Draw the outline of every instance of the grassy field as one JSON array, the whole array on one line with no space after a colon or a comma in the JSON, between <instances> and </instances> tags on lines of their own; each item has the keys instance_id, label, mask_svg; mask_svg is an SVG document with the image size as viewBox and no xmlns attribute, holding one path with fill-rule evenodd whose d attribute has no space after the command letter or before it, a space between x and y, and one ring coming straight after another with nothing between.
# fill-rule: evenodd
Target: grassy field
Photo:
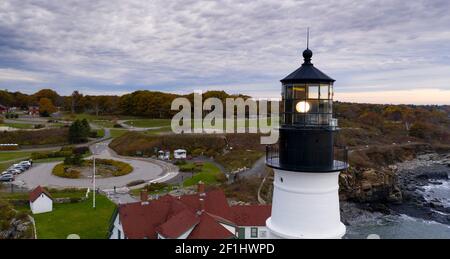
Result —
<instances>
[{"instance_id":1,"label":"grassy field","mask_svg":"<svg viewBox=\"0 0 450 259\"><path fill-rule=\"evenodd\" d=\"M200 172L196 173L193 177L188 179L184 181L183 185L186 186L191 186L196 184L200 181L204 182L206 184L214 184L218 182L218 178L222 173L218 167L211 163L207 162L204 162ZM189 172L185 174L189 175Z\"/></svg>"},{"instance_id":2,"label":"grassy field","mask_svg":"<svg viewBox=\"0 0 450 259\"><path fill-rule=\"evenodd\" d=\"M7 123L5 124L0 124L0 126L11 127L11 128L22 129L34 129L34 124L22 123Z\"/></svg>"},{"instance_id":3,"label":"grassy field","mask_svg":"<svg viewBox=\"0 0 450 259\"><path fill-rule=\"evenodd\" d=\"M161 128L155 129L153 129L145 131L146 134L151 135L157 135L165 133L171 133L172 131L170 126L166 126Z\"/></svg>"},{"instance_id":4,"label":"grassy field","mask_svg":"<svg viewBox=\"0 0 450 259\"><path fill-rule=\"evenodd\" d=\"M121 120L127 120L140 119L134 116L114 115L101 115L97 116L94 114L80 113L82 114L73 114L68 113L64 114L63 119L68 120L86 119L89 121L97 121L95 120L102 121Z\"/></svg>"},{"instance_id":5,"label":"grassy field","mask_svg":"<svg viewBox=\"0 0 450 259\"><path fill-rule=\"evenodd\" d=\"M31 152L10 151L9 151L2 151L4 152L0 152L0 172L2 172L5 170L13 164L21 161L22 160L29 159L31 155Z\"/></svg>"},{"instance_id":6,"label":"grassy field","mask_svg":"<svg viewBox=\"0 0 450 259\"><path fill-rule=\"evenodd\" d=\"M49 190L50 193L53 198L81 198L85 197L86 189L66 189L64 190ZM12 193L4 192L0 192L0 198L8 200L28 200L29 198L29 193L27 192L18 192Z\"/></svg>"},{"instance_id":7,"label":"grassy field","mask_svg":"<svg viewBox=\"0 0 450 259\"><path fill-rule=\"evenodd\" d=\"M169 119L139 119L135 120L130 120L125 122L125 124L135 127L143 128L158 127L170 126L171 120Z\"/></svg>"},{"instance_id":8,"label":"grassy field","mask_svg":"<svg viewBox=\"0 0 450 259\"><path fill-rule=\"evenodd\" d=\"M10 160L16 160L29 158L32 152L9 151L11 152L0 152L0 163Z\"/></svg>"},{"instance_id":9,"label":"grassy field","mask_svg":"<svg viewBox=\"0 0 450 259\"><path fill-rule=\"evenodd\" d=\"M112 138L116 138L121 136L128 132L128 130L122 129L110 129L110 133Z\"/></svg>"},{"instance_id":10,"label":"grassy field","mask_svg":"<svg viewBox=\"0 0 450 259\"><path fill-rule=\"evenodd\" d=\"M108 232L112 215L116 207L116 205L102 195L96 195L96 208L92 209L92 197L85 201L77 203L61 204L54 204L54 210L49 213L34 215L37 231L37 235L39 239L65 239L70 234L77 234L83 239L104 239L108 237Z\"/></svg>"}]
</instances>

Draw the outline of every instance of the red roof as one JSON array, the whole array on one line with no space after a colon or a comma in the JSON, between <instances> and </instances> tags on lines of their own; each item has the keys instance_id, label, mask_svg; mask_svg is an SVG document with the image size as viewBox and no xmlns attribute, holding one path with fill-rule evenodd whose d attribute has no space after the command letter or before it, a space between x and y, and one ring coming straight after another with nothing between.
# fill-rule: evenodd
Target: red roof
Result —
<instances>
[{"instance_id":1,"label":"red roof","mask_svg":"<svg viewBox=\"0 0 450 259\"><path fill-rule=\"evenodd\" d=\"M51 195L43 188L40 186L38 186L30 193L29 198L30 202L33 202L41 196L41 194L45 194L48 198L52 199Z\"/></svg>"},{"instance_id":2,"label":"red roof","mask_svg":"<svg viewBox=\"0 0 450 259\"><path fill-rule=\"evenodd\" d=\"M220 224L211 216L207 213L203 213L200 217L200 222L189 235L188 239L224 239L233 238L236 234L232 233Z\"/></svg>"},{"instance_id":3,"label":"red roof","mask_svg":"<svg viewBox=\"0 0 450 259\"><path fill-rule=\"evenodd\" d=\"M240 226L266 226L266 221L271 215L271 205L241 205L239 206L232 206L231 209L235 223Z\"/></svg>"},{"instance_id":4,"label":"red roof","mask_svg":"<svg viewBox=\"0 0 450 259\"><path fill-rule=\"evenodd\" d=\"M230 207L222 190L215 190L202 194L184 195L179 197L175 197L168 195L161 197L160 199L151 201L146 204L139 202L119 206L119 214L123 229L127 238L134 239L146 238L151 239L156 239L159 234L166 238L177 238L191 229L188 238L200 239L213 238L221 239L234 237L235 233L231 232L220 224L223 223L233 226L253 226L265 226L265 221L270 215L270 206L247 206L236 206Z\"/></svg>"},{"instance_id":5,"label":"red roof","mask_svg":"<svg viewBox=\"0 0 450 259\"><path fill-rule=\"evenodd\" d=\"M161 235L166 238L176 238L180 237L184 233L185 233L199 223L200 221L198 217L188 209L185 209L172 217L164 223L157 228L157 232Z\"/></svg>"}]
</instances>

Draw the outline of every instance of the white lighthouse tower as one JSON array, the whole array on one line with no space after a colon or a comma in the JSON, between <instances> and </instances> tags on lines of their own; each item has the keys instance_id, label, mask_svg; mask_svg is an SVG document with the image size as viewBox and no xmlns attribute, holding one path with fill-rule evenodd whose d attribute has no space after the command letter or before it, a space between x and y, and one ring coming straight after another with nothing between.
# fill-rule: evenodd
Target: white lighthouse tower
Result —
<instances>
[{"instance_id":1,"label":"white lighthouse tower","mask_svg":"<svg viewBox=\"0 0 450 259\"><path fill-rule=\"evenodd\" d=\"M337 126L337 120L333 118L333 86L334 80L313 66L311 60L313 53L308 47L303 53L304 61L301 67L282 80L282 93L280 137L278 145L267 147L266 165L274 169L274 187L271 218L267 219L266 224L273 238L287 238L291 239L302 238L308 239L315 238L341 238L346 232L345 226L341 223L338 190L339 172L348 168L347 157L347 149L334 147L334 139L339 130Z\"/></svg>"}]
</instances>

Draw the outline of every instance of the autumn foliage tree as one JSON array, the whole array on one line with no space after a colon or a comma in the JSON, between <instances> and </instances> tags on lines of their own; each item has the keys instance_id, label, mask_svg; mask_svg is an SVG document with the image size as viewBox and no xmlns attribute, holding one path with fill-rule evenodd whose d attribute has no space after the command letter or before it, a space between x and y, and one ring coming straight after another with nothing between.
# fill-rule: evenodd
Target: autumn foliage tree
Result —
<instances>
[{"instance_id":1,"label":"autumn foliage tree","mask_svg":"<svg viewBox=\"0 0 450 259\"><path fill-rule=\"evenodd\" d=\"M54 106L52 101L48 98L41 98L39 102L39 111L40 115L44 117L48 117L53 113L57 111L57 108Z\"/></svg>"}]
</instances>

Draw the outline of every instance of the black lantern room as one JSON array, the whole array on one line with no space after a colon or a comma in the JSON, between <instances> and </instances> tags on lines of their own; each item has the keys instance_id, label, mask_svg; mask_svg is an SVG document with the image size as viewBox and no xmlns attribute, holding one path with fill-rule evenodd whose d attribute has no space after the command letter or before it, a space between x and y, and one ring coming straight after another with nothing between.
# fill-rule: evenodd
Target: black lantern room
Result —
<instances>
[{"instance_id":1,"label":"black lantern room","mask_svg":"<svg viewBox=\"0 0 450 259\"><path fill-rule=\"evenodd\" d=\"M282 94L280 124L280 137L278 146L272 146L267 148L267 165L274 168L291 171L306 172L333 172L342 170L347 168L347 149L339 149L333 145L335 136L339 130L337 126L337 120L333 118L333 86L334 80L318 69L310 62L313 55L312 51L308 48L303 52L304 62L302 66L282 80Z\"/></svg>"}]
</instances>

